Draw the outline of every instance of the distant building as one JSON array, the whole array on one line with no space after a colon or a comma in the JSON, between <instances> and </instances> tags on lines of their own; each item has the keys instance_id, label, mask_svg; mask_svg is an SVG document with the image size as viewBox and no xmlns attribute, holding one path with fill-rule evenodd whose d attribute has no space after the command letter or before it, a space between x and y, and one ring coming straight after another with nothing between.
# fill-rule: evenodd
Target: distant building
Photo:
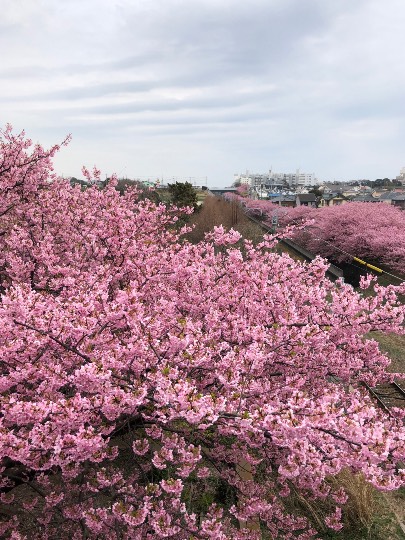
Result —
<instances>
[{"instance_id":1,"label":"distant building","mask_svg":"<svg viewBox=\"0 0 405 540\"><path fill-rule=\"evenodd\" d=\"M401 208L399 209L405 210L405 194L397 194L397 196L396 197L392 199L391 204L396 207Z\"/></svg>"},{"instance_id":2,"label":"distant building","mask_svg":"<svg viewBox=\"0 0 405 540\"><path fill-rule=\"evenodd\" d=\"M321 198L319 205L320 207L331 206L335 206L344 204L348 202L348 199L342 194L336 194L324 193Z\"/></svg>"},{"instance_id":3,"label":"distant building","mask_svg":"<svg viewBox=\"0 0 405 540\"><path fill-rule=\"evenodd\" d=\"M226 193L231 193L237 195L238 193L236 188L232 187L227 187L223 188L209 188L209 192L213 194L214 195L223 195Z\"/></svg>"},{"instance_id":4,"label":"distant building","mask_svg":"<svg viewBox=\"0 0 405 540\"><path fill-rule=\"evenodd\" d=\"M316 198L315 194L311 193L307 194L299 194L296 196L296 200L295 202L296 206L303 206L316 207Z\"/></svg>"},{"instance_id":5,"label":"distant building","mask_svg":"<svg viewBox=\"0 0 405 540\"><path fill-rule=\"evenodd\" d=\"M379 202L383 202L391 205L393 200L396 199L397 193L393 191L386 191L378 195ZM373 195L375 196L374 192Z\"/></svg>"},{"instance_id":6,"label":"distant building","mask_svg":"<svg viewBox=\"0 0 405 540\"><path fill-rule=\"evenodd\" d=\"M403 184L401 185L405 185L405 167L403 167L400 169L400 173L396 178L396 180L398 180Z\"/></svg>"},{"instance_id":7,"label":"distant building","mask_svg":"<svg viewBox=\"0 0 405 540\"><path fill-rule=\"evenodd\" d=\"M355 195L357 196L351 198L351 201L354 202L369 202L373 203L380 202L379 198L376 198L371 195L372 194L362 193L364 194Z\"/></svg>"},{"instance_id":8,"label":"distant building","mask_svg":"<svg viewBox=\"0 0 405 540\"><path fill-rule=\"evenodd\" d=\"M277 194L276 196L273 194L269 194L269 199L275 204L286 207L295 207L296 203L296 199L295 195L288 195Z\"/></svg>"},{"instance_id":9,"label":"distant building","mask_svg":"<svg viewBox=\"0 0 405 540\"><path fill-rule=\"evenodd\" d=\"M239 176L238 180L239 180L241 185L246 185L250 186L251 184L251 177L249 176L245 176L241 175L243 176Z\"/></svg>"},{"instance_id":10,"label":"distant building","mask_svg":"<svg viewBox=\"0 0 405 540\"><path fill-rule=\"evenodd\" d=\"M234 175L234 183L238 183L252 187L270 190L276 189L281 190L288 188L294 188L306 186L313 186L317 184L317 180L314 173L304 173L297 169L295 173L279 173L275 172L270 169L268 173L252 173L248 172Z\"/></svg>"},{"instance_id":11,"label":"distant building","mask_svg":"<svg viewBox=\"0 0 405 540\"><path fill-rule=\"evenodd\" d=\"M287 174L287 180L288 184L292 187L305 186L314 186L317 182L317 180L314 173L302 173L298 168L295 174L291 173Z\"/></svg>"}]
</instances>

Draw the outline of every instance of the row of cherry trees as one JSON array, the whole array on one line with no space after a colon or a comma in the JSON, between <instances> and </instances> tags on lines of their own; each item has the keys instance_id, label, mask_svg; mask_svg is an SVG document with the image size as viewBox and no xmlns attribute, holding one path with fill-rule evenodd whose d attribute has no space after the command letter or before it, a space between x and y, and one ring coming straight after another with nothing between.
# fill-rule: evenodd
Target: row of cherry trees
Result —
<instances>
[{"instance_id":1,"label":"row of cherry trees","mask_svg":"<svg viewBox=\"0 0 405 540\"><path fill-rule=\"evenodd\" d=\"M291 490L334 502L324 526L339 530L346 494L331 487L327 479L345 468L361 472L379 489L395 489L404 483L404 473L396 465L405 458L403 411L394 411L391 417L374 407L361 388L360 380L373 384L388 377L384 372L389 362L372 339L362 337L375 331L404 332L405 308L396 299L405 288L376 288L376 296L364 298L342 283L333 284L325 278L326 265L320 258L305 266L272 251L273 239L269 237L255 248L248 241L241 252L238 233L217 227L197 246L181 240L185 229L175 228L180 210L137 200L136 191L128 190L122 197L114 188L114 179L105 189L72 187L52 174L52 158L58 147L47 151L7 127L0 135L0 314L2 331L0 337L0 534L1 538L207 539L312 538L317 532L305 516L290 514L287 503Z\"/></svg>"},{"instance_id":2,"label":"row of cherry trees","mask_svg":"<svg viewBox=\"0 0 405 540\"><path fill-rule=\"evenodd\" d=\"M384 203L366 203L354 202L335 206L316 209L304 206L300 206L295 208L283 207L266 200L255 200L239 197L240 201L251 215L262 218L267 224L271 224L273 216L277 216L278 223L282 227L288 225L301 225L293 233L293 238L302 245L311 251L339 262L349 262L355 256L373 262L377 261L395 271L405 274L405 212L398 208Z\"/></svg>"}]
</instances>

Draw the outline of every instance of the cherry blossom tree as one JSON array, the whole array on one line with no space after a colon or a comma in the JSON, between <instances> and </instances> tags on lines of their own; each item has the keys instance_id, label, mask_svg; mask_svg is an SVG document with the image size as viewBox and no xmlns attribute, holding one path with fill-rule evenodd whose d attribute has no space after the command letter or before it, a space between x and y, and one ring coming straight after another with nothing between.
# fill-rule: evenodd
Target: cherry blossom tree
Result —
<instances>
[{"instance_id":1,"label":"cherry blossom tree","mask_svg":"<svg viewBox=\"0 0 405 540\"><path fill-rule=\"evenodd\" d=\"M396 299L405 287L375 287L375 296L364 298L341 282L332 283L325 278L326 263L318 258L310 264L301 264L272 250L275 240L269 236L255 248L247 241L243 251L234 247L240 234L217 227L196 246L181 239L187 228L176 227L180 210L138 200L136 190L128 189L122 196L114 189L114 178L105 189L72 187L52 173L52 158L58 146L47 151L7 128L2 132L0 151L1 334L0 339L0 534L2 538L207 539L311 538L317 533L306 516L290 513L286 502L292 490L323 499L328 496L335 503L324 525L339 530L345 495L328 481L344 468L362 472L378 489L395 489L404 483L404 473L396 465L405 458L403 412L395 409L391 416L376 408L362 389L361 381L371 384L390 378L385 371L389 361L370 337L374 331L404 332L405 307ZM99 171L85 172L89 180L97 179Z\"/></svg>"},{"instance_id":2,"label":"cherry blossom tree","mask_svg":"<svg viewBox=\"0 0 405 540\"><path fill-rule=\"evenodd\" d=\"M242 184L237 187L237 194L241 197L246 197L248 196L248 192L249 190L248 185L244 184Z\"/></svg>"},{"instance_id":3,"label":"cherry blossom tree","mask_svg":"<svg viewBox=\"0 0 405 540\"><path fill-rule=\"evenodd\" d=\"M405 274L405 212L398 208L384 203L374 203L352 202L342 205L315 209L310 207L300 206L295 208L279 207L271 202L263 200L239 200L249 214L254 217L260 217L266 224L271 225L273 216L277 216L278 224L282 227L290 225L298 225L293 234L293 239L314 253L330 258L337 262L350 262L353 256L359 257L385 265L395 271Z\"/></svg>"},{"instance_id":4,"label":"cherry blossom tree","mask_svg":"<svg viewBox=\"0 0 405 540\"><path fill-rule=\"evenodd\" d=\"M232 201L236 201L242 206L243 206L247 214L255 218L265 219L271 215L276 212L280 212L281 207L267 200L261 200L246 198L241 195L238 188L238 194L226 193L224 196L227 200ZM287 210L284 212L284 208L282 214L289 212Z\"/></svg>"},{"instance_id":5,"label":"cherry blossom tree","mask_svg":"<svg viewBox=\"0 0 405 540\"><path fill-rule=\"evenodd\" d=\"M393 206L382 203L372 203L353 202L342 205L313 210L306 216L313 221L302 236L308 248L326 257L331 257L337 261L351 261L351 255L373 261L377 261L395 271L405 274L405 212ZM290 215L291 220L296 216Z\"/></svg>"}]
</instances>

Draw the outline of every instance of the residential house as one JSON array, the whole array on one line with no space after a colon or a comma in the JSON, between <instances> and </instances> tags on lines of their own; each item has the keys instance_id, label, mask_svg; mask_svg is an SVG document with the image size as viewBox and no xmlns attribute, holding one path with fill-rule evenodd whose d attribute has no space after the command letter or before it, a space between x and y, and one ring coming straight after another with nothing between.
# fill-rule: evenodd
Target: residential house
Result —
<instances>
[{"instance_id":1,"label":"residential house","mask_svg":"<svg viewBox=\"0 0 405 540\"><path fill-rule=\"evenodd\" d=\"M403 210L405 210L405 193L396 193L394 197L391 201L391 204L396 207L400 208Z\"/></svg>"},{"instance_id":2,"label":"residential house","mask_svg":"<svg viewBox=\"0 0 405 540\"><path fill-rule=\"evenodd\" d=\"M296 207L297 206L305 206L316 207L316 197L314 193L309 193L307 194L297 194L295 200Z\"/></svg>"},{"instance_id":3,"label":"residential house","mask_svg":"<svg viewBox=\"0 0 405 540\"><path fill-rule=\"evenodd\" d=\"M375 193L373 193L373 196L379 200L379 202L381 202L392 205L392 200L396 198L397 194L396 192L392 191L386 191L377 196L377 198Z\"/></svg>"},{"instance_id":4,"label":"residential house","mask_svg":"<svg viewBox=\"0 0 405 540\"><path fill-rule=\"evenodd\" d=\"M294 195L283 195L282 197L278 199L273 201L279 204L284 207L295 207L296 203L296 199Z\"/></svg>"},{"instance_id":5,"label":"residential house","mask_svg":"<svg viewBox=\"0 0 405 540\"><path fill-rule=\"evenodd\" d=\"M319 205L320 207L331 206L340 205L346 203L350 201L343 195L334 193L336 194L326 194L322 195Z\"/></svg>"},{"instance_id":6,"label":"residential house","mask_svg":"<svg viewBox=\"0 0 405 540\"><path fill-rule=\"evenodd\" d=\"M352 198L351 199L352 202L369 202L373 203L380 202L380 200L379 199L374 197L370 194L359 194Z\"/></svg>"}]
</instances>

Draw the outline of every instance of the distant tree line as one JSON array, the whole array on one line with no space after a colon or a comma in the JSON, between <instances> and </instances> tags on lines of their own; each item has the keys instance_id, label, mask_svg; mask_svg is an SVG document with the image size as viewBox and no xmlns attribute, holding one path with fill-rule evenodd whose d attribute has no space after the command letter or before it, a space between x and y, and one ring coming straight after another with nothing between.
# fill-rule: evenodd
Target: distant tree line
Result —
<instances>
[{"instance_id":1,"label":"distant tree line","mask_svg":"<svg viewBox=\"0 0 405 540\"><path fill-rule=\"evenodd\" d=\"M402 185L401 181L395 179L391 180L389 178L385 178L381 179L381 178L373 181L371 180L354 181L349 183L352 185L357 186L362 185L366 185L374 188L383 187L391 187L400 186Z\"/></svg>"},{"instance_id":2,"label":"distant tree line","mask_svg":"<svg viewBox=\"0 0 405 540\"><path fill-rule=\"evenodd\" d=\"M167 189L159 189L159 191L155 189L146 187L141 181L122 178L116 182L115 188L122 196L128 188L136 188L139 192L139 199L142 200L146 198L152 200L156 203L162 202L175 205L179 207L189 206L196 210L198 206L197 192L190 182L176 182L168 185ZM71 186L80 185L84 191L89 186L88 182L84 180L73 177L69 179ZM105 178L107 179L98 183L100 189L104 189L108 184L111 178Z\"/></svg>"}]
</instances>

